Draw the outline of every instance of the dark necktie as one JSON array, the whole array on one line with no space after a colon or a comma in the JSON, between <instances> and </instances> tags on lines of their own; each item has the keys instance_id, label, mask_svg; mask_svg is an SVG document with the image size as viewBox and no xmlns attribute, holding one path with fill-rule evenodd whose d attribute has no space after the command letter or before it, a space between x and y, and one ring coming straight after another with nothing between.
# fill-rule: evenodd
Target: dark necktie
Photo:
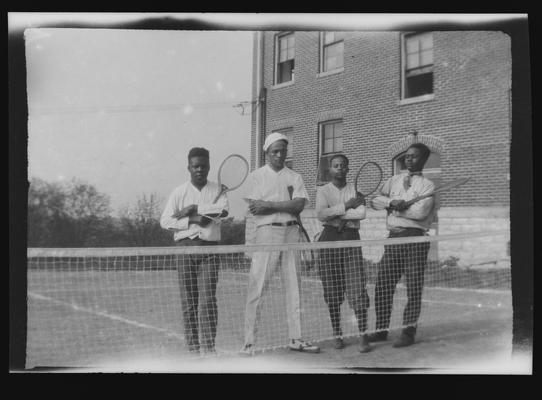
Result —
<instances>
[{"instance_id":1,"label":"dark necktie","mask_svg":"<svg viewBox=\"0 0 542 400\"><path fill-rule=\"evenodd\" d=\"M421 176L422 174L421 172L417 171L415 172L409 172L405 177L403 183L405 191L406 190L408 190L410 188L411 184L411 177L415 175Z\"/></svg>"}]
</instances>

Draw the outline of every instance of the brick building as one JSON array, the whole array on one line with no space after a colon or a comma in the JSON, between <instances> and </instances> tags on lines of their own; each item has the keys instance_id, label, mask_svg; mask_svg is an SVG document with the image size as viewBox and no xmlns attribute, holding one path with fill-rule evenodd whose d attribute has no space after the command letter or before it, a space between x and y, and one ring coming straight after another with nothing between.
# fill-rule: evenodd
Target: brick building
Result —
<instances>
[{"instance_id":1,"label":"brick building","mask_svg":"<svg viewBox=\"0 0 542 400\"><path fill-rule=\"evenodd\" d=\"M380 163L386 178L402 169L402 156L408 144L415 140L428 144L433 152L426 166L426 175L437 182L469 176L470 180L465 185L442 196L439 200L438 218L433 227L433 234L501 229L509 229L509 154L511 134L511 42L509 36L499 31L368 32L262 31L254 35L253 92L254 110L251 129L251 169L264 164L264 155L261 149L265 136L278 130L292 138L287 164L302 175L311 199L310 207L302 214L310 231L317 232L320 227L313 210L317 185L325 182L328 156L337 153L345 153L351 160L351 171L356 171L363 162L371 160ZM363 238L384 237L386 232L383 212L371 212L362 224L361 233ZM246 237L250 241L250 227Z\"/></svg>"}]
</instances>

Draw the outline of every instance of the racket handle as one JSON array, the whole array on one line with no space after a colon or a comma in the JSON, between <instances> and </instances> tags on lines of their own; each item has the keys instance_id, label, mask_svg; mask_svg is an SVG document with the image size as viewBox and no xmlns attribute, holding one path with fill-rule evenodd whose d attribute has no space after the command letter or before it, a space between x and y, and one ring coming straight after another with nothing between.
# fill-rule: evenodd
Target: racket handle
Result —
<instances>
[{"instance_id":1,"label":"racket handle","mask_svg":"<svg viewBox=\"0 0 542 400\"><path fill-rule=\"evenodd\" d=\"M416 197L410 200L405 202L405 204L407 207L419 201L428 197L430 197L434 195L434 193L429 193L431 194L427 194Z\"/></svg>"},{"instance_id":2,"label":"racket handle","mask_svg":"<svg viewBox=\"0 0 542 400\"><path fill-rule=\"evenodd\" d=\"M213 204L215 204L223 193L225 192L225 190L221 190L220 192L215 198L212 203Z\"/></svg>"},{"instance_id":3,"label":"racket handle","mask_svg":"<svg viewBox=\"0 0 542 400\"><path fill-rule=\"evenodd\" d=\"M338 230L339 233L342 232L347 222L346 220L341 220L339 225Z\"/></svg>"}]
</instances>

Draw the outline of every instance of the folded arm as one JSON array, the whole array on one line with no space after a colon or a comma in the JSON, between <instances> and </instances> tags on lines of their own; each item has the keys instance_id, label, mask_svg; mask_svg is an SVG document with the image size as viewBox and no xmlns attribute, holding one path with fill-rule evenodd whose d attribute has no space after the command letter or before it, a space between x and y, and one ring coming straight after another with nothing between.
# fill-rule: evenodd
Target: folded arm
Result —
<instances>
[{"instance_id":1,"label":"folded arm","mask_svg":"<svg viewBox=\"0 0 542 400\"><path fill-rule=\"evenodd\" d=\"M361 197L351 199L346 202L341 202L331 207L324 194L318 190L316 200L316 210L318 219L323 222L327 222L336 218L348 220L357 220L364 219L366 215L366 209L363 203L364 199Z\"/></svg>"},{"instance_id":2,"label":"folded arm","mask_svg":"<svg viewBox=\"0 0 542 400\"><path fill-rule=\"evenodd\" d=\"M415 220L422 220L426 218L430 213L434 205L434 196L431 196L424 199L418 201L414 203L407 208L402 210L397 211L396 215L407 218ZM430 183L418 194L421 196L431 194L434 192L434 184Z\"/></svg>"},{"instance_id":3,"label":"folded arm","mask_svg":"<svg viewBox=\"0 0 542 400\"><path fill-rule=\"evenodd\" d=\"M190 215L195 213L196 208L194 204L184 208L179 209L177 204L177 200L173 194L168 200L168 201L161 216L160 223L161 227L168 230L177 231L186 230L189 228L190 220Z\"/></svg>"},{"instance_id":4,"label":"folded arm","mask_svg":"<svg viewBox=\"0 0 542 400\"><path fill-rule=\"evenodd\" d=\"M293 198L295 199L284 201L275 201L253 200L250 201L249 208L250 212L255 215L264 215L271 214L277 212L283 212L292 214L297 215L301 213L305 206L307 199L303 198Z\"/></svg>"},{"instance_id":5,"label":"folded arm","mask_svg":"<svg viewBox=\"0 0 542 400\"><path fill-rule=\"evenodd\" d=\"M348 220L360 220L365 219L366 215L366 207L362 204L355 208L351 208L347 210L345 214L340 217L341 219Z\"/></svg>"}]
</instances>

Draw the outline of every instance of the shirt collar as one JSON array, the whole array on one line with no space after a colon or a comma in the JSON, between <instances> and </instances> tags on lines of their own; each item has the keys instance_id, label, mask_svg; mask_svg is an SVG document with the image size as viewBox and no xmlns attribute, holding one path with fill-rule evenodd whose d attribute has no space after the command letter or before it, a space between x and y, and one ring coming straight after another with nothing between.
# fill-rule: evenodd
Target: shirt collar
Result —
<instances>
[{"instance_id":1,"label":"shirt collar","mask_svg":"<svg viewBox=\"0 0 542 400\"><path fill-rule=\"evenodd\" d=\"M190 186L195 190L199 192L203 191L205 187L206 188L209 184L209 180L207 180L206 184L200 189L198 189L190 180L189 182Z\"/></svg>"},{"instance_id":2,"label":"shirt collar","mask_svg":"<svg viewBox=\"0 0 542 400\"><path fill-rule=\"evenodd\" d=\"M341 188L339 188L332 183L334 182L329 182L328 185L335 190L339 191L343 191L347 189L349 185L348 181L346 184L346 185Z\"/></svg>"},{"instance_id":3,"label":"shirt collar","mask_svg":"<svg viewBox=\"0 0 542 400\"><path fill-rule=\"evenodd\" d=\"M423 175L422 171L416 171L412 172L408 171L406 174L409 176L418 176L423 177Z\"/></svg>"},{"instance_id":4,"label":"shirt collar","mask_svg":"<svg viewBox=\"0 0 542 400\"><path fill-rule=\"evenodd\" d=\"M280 170L279 171L275 171L270 165L266 163L265 165L269 171L275 174L280 174L286 171L287 167L286 165Z\"/></svg>"}]
</instances>

